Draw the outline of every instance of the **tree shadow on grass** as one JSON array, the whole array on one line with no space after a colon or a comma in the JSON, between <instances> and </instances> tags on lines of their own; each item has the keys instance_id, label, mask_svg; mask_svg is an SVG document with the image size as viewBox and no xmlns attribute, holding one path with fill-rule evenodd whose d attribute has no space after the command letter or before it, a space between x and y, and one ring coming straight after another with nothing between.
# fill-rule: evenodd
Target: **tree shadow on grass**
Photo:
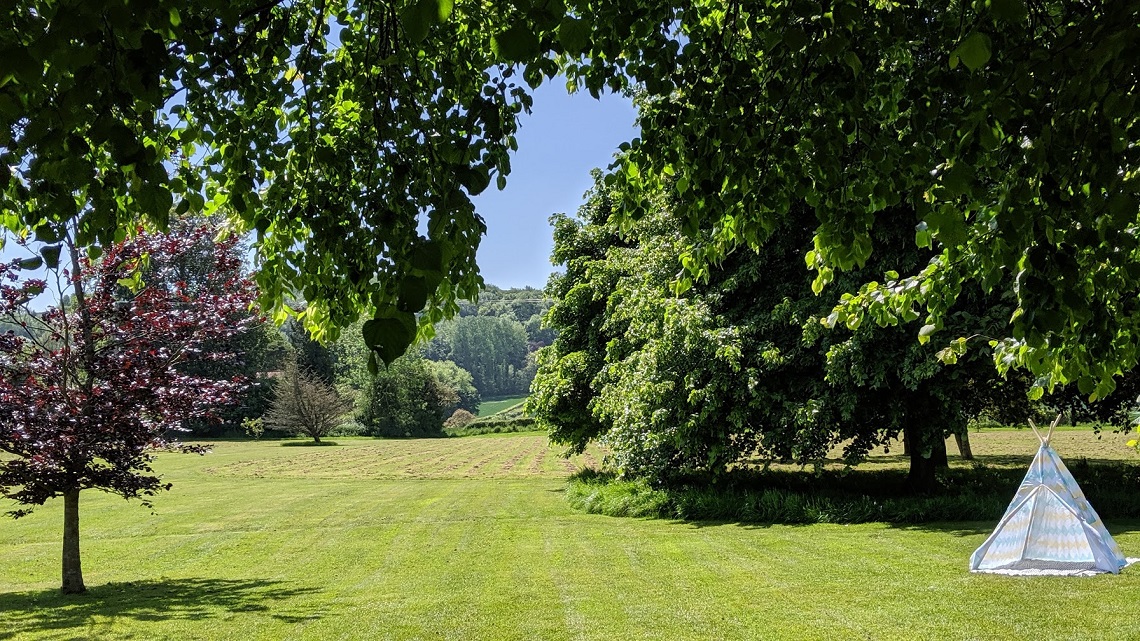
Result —
<instances>
[{"instance_id":1,"label":"tree shadow on grass","mask_svg":"<svg viewBox=\"0 0 1140 641\"><path fill-rule=\"evenodd\" d=\"M311 441L286 441L279 444L283 447L313 447L336 446L340 445L335 441L323 441L319 442Z\"/></svg>"},{"instance_id":2,"label":"tree shadow on grass","mask_svg":"<svg viewBox=\"0 0 1140 641\"><path fill-rule=\"evenodd\" d=\"M10 639L26 633L50 631L74 631L78 638L85 638L94 619L125 619L141 622L157 622L173 620L203 620L231 613L257 613L288 623L296 623L320 618L319 610L304 609L305 602L294 603L297 598L317 593L316 588L290 587L286 582L261 580L201 579L191 578L104 584L92 587L84 594L64 596L57 589L7 593L0 593L0 639Z\"/></svg>"}]
</instances>

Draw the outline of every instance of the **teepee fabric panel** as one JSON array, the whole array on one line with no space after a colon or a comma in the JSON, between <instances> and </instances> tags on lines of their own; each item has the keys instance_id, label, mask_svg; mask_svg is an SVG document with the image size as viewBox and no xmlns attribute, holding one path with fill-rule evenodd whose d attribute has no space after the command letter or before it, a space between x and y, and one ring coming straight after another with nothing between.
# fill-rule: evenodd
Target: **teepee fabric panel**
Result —
<instances>
[{"instance_id":1,"label":"teepee fabric panel","mask_svg":"<svg viewBox=\"0 0 1140 641\"><path fill-rule=\"evenodd\" d=\"M1114 539L1109 534L1099 516L1088 501L1074 478L1064 465L1059 456L1050 446L1044 448L1046 460L1043 465L1049 472L1049 477L1056 479L1048 485L1060 496L1067 498L1067 503L1075 509L1082 522L1096 534L1096 539L1107 549L1107 553L1112 557L1123 560L1124 556Z\"/></svg>"},{"instance_id":2,"label":"teepee fabric panel","mask_svg":"<svg viewBox=\"0 0 1140 641\"><path fill-rule=\"evenodd\" d=\"M1022 558L1022 554L1028 534L1031 517L1036 501L1036 492L1031 490L1025 493L1019 492L995 531L983 545L975 552L971 561L971 569L994 569L1013 564Z\"/></svg>"},{"instance_id":3,"label":"teepee fabric panel","mask_svg":"<svg viewBox=\"0 0 1140 641\"><path fill-rule=\"evenodd\" d=\"M1030 524L1022 557L1026 559L1048 560L1071 563L1093 563L1095 559L1089 539L1089 535L1075 510L1066 505L1062 499L1048 486L1036 492L1037 498L1030 520Z\"/></svg>"}]
</instances>

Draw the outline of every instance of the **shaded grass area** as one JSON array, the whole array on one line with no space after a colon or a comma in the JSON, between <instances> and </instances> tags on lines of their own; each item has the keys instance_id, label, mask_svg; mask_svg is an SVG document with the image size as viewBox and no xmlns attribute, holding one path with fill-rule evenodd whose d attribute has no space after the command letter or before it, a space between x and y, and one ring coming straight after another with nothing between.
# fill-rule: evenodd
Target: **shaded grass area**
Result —
<instances>
[{"instance_id":1,"label":"shaded grass area","mask_svg":"<svg viewBox=\"0 0 1140 641\"><path fill-rule=\"evenodd\" d=\"M706 521L795 524L830 523L842 524L876 522L899 524L972 520L996 521L1002 516L1022 479L1036 449L1036 437L1010 430L996 430L972 434L975 450L980 452L972 462L952 457L950 469L939 472L939 491L926 495L911 495L906 484L908 459L900 454L878 452L863 465L849 469L835 459L815 471L779 464L763 470L753 468L739 469L715 485L696 483L657 488L642 480L620 480L612 473L586 469L571 478L567 496L573 508L596 514ZM1053 445L1060 453L1073 455L1067 465L1089 500L1103 519L1140 519L1140 469L1135 452L1118 442L1126 435L1101 434L1100 438L1090 430L1071 430L1054 435Z\"/></svg>"},{"instance_id":2,"label":"shaded grass area","mask_svg":"<svg viewBox=\"0 0 1140 641\"><path fill-rule=\"evenodd\" d=\"M181 621L190 622L207 620L222 613L264 613L274 619L287 623L301 622L319 618L319 614L302 610L276 609L269 604L280 601L298 601L317 591L313 588L297 587L283 581L189 578L113 583L94 586L81 596L62 596L57 589L0 593L0 611L5 628L0 630L0 639L14 638L22 630L46 634L85 628L98 619L116 619L134 624Z\"/></svg>"},{"instance_id":3,"label":"shaded grass area","mask_svg":"<svg viewBox=\"0 0 1140 641\"><path fill-rule=\"evenodd\" d=\"M332 639L542 641L817 639L1140 639L1140 621L1133 615L1140 571L1077 580L1062 577L1018 578L968 574L966 559L993 527L992 520L918 524L770 525L598 517L572 510L564 498L569 468L542 463L563 460L540 436L421 440L340 439L338 448L284 448L273 442L222 442L207 456L162 454L155 466L175 488L157 498L154 513L105 494L85 492L82 499L84 568L90 593L75 598L58 596L60 505L52 504L17 522L0 522L0 639L161 639L319 640ZM1140 521L1106 521L1127 555L1140 556ZM535 473L523 461L541 461Z\"/></svg>"}]
</instances>

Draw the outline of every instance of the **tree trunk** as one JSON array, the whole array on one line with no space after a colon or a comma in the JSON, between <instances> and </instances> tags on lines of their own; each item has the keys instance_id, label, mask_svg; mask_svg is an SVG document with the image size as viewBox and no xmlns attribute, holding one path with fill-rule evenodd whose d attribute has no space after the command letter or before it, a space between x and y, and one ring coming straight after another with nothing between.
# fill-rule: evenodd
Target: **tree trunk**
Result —
<instances>
[{"instance_id":1,"label":"tree trunk","mask_svg":"<svg viewBox=\"0 0 1140 641\"><path fill-rule=\"evenodd\" d=\"M910 467L907 482L912 491L918 493L930 493L938 487L935 472L939 465L939 460L937 442L932 444L928 456L923 456L923 452L928 449L918 430L908 428L905 432L909 447ZM944 462L946 456L944 440L935 438L936 441L942 440L941 458Z\"/></svg>"},{"instance_id":2,"label":"tree trunk","mask_svg":"<svg viewBox=\"0 0 1140 641\"><path fill-rule=\"evenodd\" d=\"M314 442L317 444L319 444L321 443L320 436L318 435L313 435Z\"/></svg>"},{"instance_id":3,"label":"tree trunk","mask_svg":"<svg viewBox=\"0 0 1140 641\"><path fill-rule=\"evenodd\" d=\"M913 454L910 459L910 467L908 477L908 484L913 492L921 494L932 493L937 487L937 482L935 473L936 467L933 457L924 457L918 454Z\"/></svg>"},{"instance_id":4,"label":"tree trunk","mask_svg":"<svg viewBox=\"0 0 1140 641\"><path fill-rule=\"evenodd\" d=\"M79 489L64 492L64 522L62 568L62 584L61 591L65 594L79 594L85 592L85 586L83 581L80 558L79 533Z\"/></svg>"},{"instance_id":5,"label":"tree trunk","mask_svg":"<svg viewBox=\"0 0 1140 641\"><path fill-rule=\"evenodd\" d=\"M945 438L941 435L934 437L934 442L932 446L931 458L935 467L941 469L949 469L948 455Z\"/></svg>"},{"instance_id":6,"label":"tree trunk","mask_svg":"<svg viewBox=\"0 0 1140 641\"><path fill-rule=\"evenodd\" d=\"M968 434L968 430L964 429L959 433L955 433L954 435L956 443L962 458L965 460L974 460Z\"/></svg>"},{"instance_id":7,"label":"tree trunk","mask_svg":"<svg viewBox=\"0 0 1140 641\"><path fill-rule=\"evenodd\" d=\"M904 432L902 436L903 455L908 457L911 453L911 449L909 440Z\"/></svg>"}]
</instances>

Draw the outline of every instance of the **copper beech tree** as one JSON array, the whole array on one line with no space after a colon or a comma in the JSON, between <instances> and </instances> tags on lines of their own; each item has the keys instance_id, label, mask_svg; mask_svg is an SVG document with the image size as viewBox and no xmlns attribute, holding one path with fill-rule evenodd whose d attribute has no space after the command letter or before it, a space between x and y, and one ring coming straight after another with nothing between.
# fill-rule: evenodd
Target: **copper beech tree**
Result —
<instances>
[{"instance_id":1,"label":"copper beech tree","mask_svg":"<svg viewBox=\"0 0 1140 641\"><path fill-rule=\"evenodd\" d=\"M187 228L167 234L143 234L107 247L99 258L77 257L73 250L69 269L60 266L58 254L0 265L0 318L21 329L0 334L0 477L0 494L18 505L9 515L20 517L54 497L64 497L62 592L84 592L79 545L79 494L93 487L150 505L148 497L170 487L150 466L155 452L162 449L202 450L167 440L185 418L210 414L211 409L233 402L246 386L244 380L216 380L183 374L178 365L187 358L225 360L238 355L216 351L223 339L246 330L257 317L249 311L256 294L252 283L242 276L241 255L233 242L213 245L209 283L190 285L166 273L180 256L212 241L210 228ZM60 284L62 304L35 312L28 303L47 286L44 280L21 277L21 271L40 267L41 259Z\"/></svg>"}]
</instances>

